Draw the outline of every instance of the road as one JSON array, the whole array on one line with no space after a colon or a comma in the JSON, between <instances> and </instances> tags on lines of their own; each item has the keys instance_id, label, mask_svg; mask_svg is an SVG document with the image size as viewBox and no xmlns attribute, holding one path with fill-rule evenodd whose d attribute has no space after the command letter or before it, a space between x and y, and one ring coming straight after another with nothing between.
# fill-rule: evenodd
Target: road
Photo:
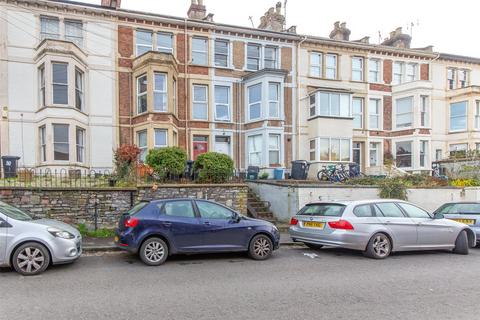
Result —
<instances>
[{"instance_id":1,"label":"road","mask_svg":"<svg viewBox=\"0 0 480 320\"><path fill-rule=\"evenodd\" d=\"M298 246L279 249L271 260L261 262L253 261L241 254L187 256L173 257L162 267L146 267L134 256L124 253L99 254L82 258L73 265L57 266L38 277L23 277L4 269L0 271L0 320L33 319L196 319L451 319L479 319L478 304L480 296L480 249L474 249L468 257L442 252L396 254L383 261L369 260L358 253L345 250L327 249L316 251Z\"/></svg>"}]
</instances>

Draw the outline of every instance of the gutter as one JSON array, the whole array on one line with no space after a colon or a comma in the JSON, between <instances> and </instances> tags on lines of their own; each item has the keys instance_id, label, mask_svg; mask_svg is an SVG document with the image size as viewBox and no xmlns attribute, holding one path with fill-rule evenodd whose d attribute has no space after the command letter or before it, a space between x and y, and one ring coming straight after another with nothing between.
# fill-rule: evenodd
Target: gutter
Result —
<instances>
[{"instance_id":1,"label":"gutter","mask_svg":"<svg viewBox=\"0 0 480 320\"><path fill-rule=\"evenodd\" d=\"M308 39L307 36L303 36L302 40L297 44L296 49L296 63L295 67L296 73L295 77L296 87L295 94L296 108L292 105L292 110L294 111L295 121L295 138L292 143L295 143L295 152L293 162L295 159L299 159L300 147L299 139L300 135L300 119L299 115L300 105L300 96L299 92L300 88L299 71L299 58L300 46Z\"/></svg>"}]
</instances>

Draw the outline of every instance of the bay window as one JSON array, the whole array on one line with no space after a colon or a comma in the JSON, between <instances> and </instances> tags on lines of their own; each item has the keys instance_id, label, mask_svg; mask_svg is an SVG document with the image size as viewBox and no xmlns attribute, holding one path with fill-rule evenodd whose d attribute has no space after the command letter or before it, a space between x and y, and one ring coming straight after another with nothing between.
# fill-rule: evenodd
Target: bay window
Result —
<instances>
[{"instance_id":1,"label":"bay window","mask_svg":"<svg viewBox=\"0 0 480 320\"><path fill-rule=\"evenodd\" d=\"M251 166L260 166L262 163L262 149L263 135L259 134L261 135L256 135L250 136L247 138L248 157L248 164Z\"/></svg>"},{"instance_id":2,"label":"bay window","mask_svg":"<svg viewBox=\"0 0 480 320\"><path fill-rule=\"evenodd\" d=\"M475 118L474 122L475 124L475 128L476 130L480 130L480 101L476 101L475 104Z\"/></svg>"},{"instance_id":3,"label":"bay window","mask_svg":"<svg viewBox=\"0 0 480 320\"><path fill-rule=\"evenodd\" d=\"M54 155L54 161L69 161L69 125L65 124L53 124L53 133Z\"/></svg>"},{"instance_id":4,"label":"bay window","mask_svg":"<svg viewBox=\"0 0 480 320\"><path fill-rule=\"evenodd\" d=\"M248 44L247 47L247 69L249 70L256 71L260 69L260 68L261 46L256 44Z\"/></svg>"},{"instance_id":5,"label":"bay window","mask_svg":"<svg viewBox=\"0 0 480 320\"><path fill-rule=\"evenodd\" d=\"M79 110L83 110L84 104L84 85L83 78L84 80L84 75L82 71L76 68L75 73L75 107Z\"/></svg>"},{"instance_id":6,"label":"bay window","mask_svg":"<svg viewBox=\"0 0 480 320\"><path fill-rule=\"evenodd\" d=\"M137 114L139 114L147 112L147 76L146 74L137 78Z\"/></svg>"},{"instance_id":7,"label":"bay window","mask_svg":"<svg viewBox=\"0 0 480 320\"><path fill-rule=\"evenodd\" d=\"M172 111L174 115L177 115L177 94L178 96L177 89L177 82L175 78L173 81L173 109Z\"/></svg>"},{"instance_id":8,"label":"bay window","mask_svg":"<svg viewBox=\"0 0 480 320\"><path fill-rule=\"evenodd\" d=\"M277 67L278 53L278 48L276 47L267 46L264 50L264 67L267 68L272 69L276 69Z\"/></svg>"},{"instance_id":9,"label":"bay window","mask_svg":"<svg viewBox=\"0 0 480 320\"><path fill-rule=\"evenodd\" d=\"M420 112L420 125L421 127L425 127L429 126L429 97L427 96L423 96L423 95L419 98L421 99Z\"/></svg>"},{"instance_id":10,"label":"bay window","mask_svg":"<svg viewBox=\"0 0 480 320\"><path fill-rule=\"evenodd\" d=\"M316 96L317 95L313 94L309 97L309 103L310 116L312 117L316 115Z\"/></svg>"},{"instance_id":11,"label":"bay window","mask_svg":"<svg viewBox=\"0 0 480 320\"><path fill-rule=\"evenodd\" d=\"M46 100L45 81L45 65L41 65L38 70L39 80L39 98L40 106L42 107L46 106Z\"/></svg>"},{"instance_id":12,"label":"bay window","mask_svg":"<svg viewBox=\"0 0 480 320\"><path fill-rule=\"evenodd\" d=\"M214 59L216 68L217 67L228 67L229 63L229 41L227 40L215 40L215 55Z\"/></svg>"},{"instance_id":13,"label":"bay window","mask_svg":"<svg viewBox=\"0 0 480 320\"><path fill-rule=\"evenodd\" d=\"M396 101L396 128L398 128L411 127L413 123L413 97L408 97L404 98L398 99Z\"/></svg>"},{"instance_id":14,"label":"bay window","mask_svg":"<svg viewBox=\"0 0 480 320\"><path fill-rule=\"evenodd\" d=\"M154 75L154 88L153 93L154 107L154 111L161 112L168 112L168 105L167 82L167 74L163 73L159 73L155 72Z\"/></svg>"},{"instance_id":15,"label":"bay window","mask_svg":"<svg viewBox=\"0 0 480 320\"><path fill-rule=\"evenodd\" d=\"M252 86L248 87L248 110L249 120L253 120L261 118L261 112L262 90L262 84L257 84Z\"/></svg>"},{"instance_id":16,"label":"bay window","mask_svg":"<svg viewBox=\"0 0 480 320\"><path fill-rule=\"evenodd\" d=\"M428 151L428 141L421 140L420 143L420 167L427 167Z\"/></svg>"},{"instance_id":17,"label":"bay window","mask_svg":"<svg viewBox=\"0 0 480 320\"><path fill-rule=\"evenodd\" d=\"M230 87L226 86L214 86L215 94L215 120L220 121L230 121Z\"/></svg>"},{"instance_id":18,"label":"bay window","mask_svg":"<svg viewBox=\"0 0 480 320\"><path fill-rule=\"evenodd\" d=\"M157 51L166 53L170 53L173 54L173 35L169 33L166 33L161 32L157 33L157 42L156 47L157 45Z\"/></svg>"},{"instance_id":19,"label":"bay window","mask_svg":"<svg viewBox=\"0 0 480 320\"><path fill-rule=\"evenodd\" d=\"M361 98L353 98L352 101L352 108L354 120L354 129L363 129L363 99Z\"/></svg>"},{"instance_id":20,"label":"bay window","mask_svg":"<svg viewBox=\"0 0 480 320\"><path fill-rule=\"evenodd\" d=\"M53 100L53 104L59 104L68 105L68 63L52 63L52 78Z\"/></svg>"},{"instance_id":21,"label":"bay window","mask_svg":"<svg viewBox=\"0 0 480 320\"><path fill-rule=\"evenodd\" d=\"M147 132L146 130L142 130L144 131L137 132L137 145L140 150L140 154L139 156L140 160L144 162L146 160L147 150L148 152L147 141Z\"/></svg>"},{"instance_id":22,"label":"bay window","mask_svg":"<svg viewBox=\"0 0 480 320\"><path fill-rule=\"evenodd\" d=\"M85 161L85 129L78 127L76 129L76 161L80 163L84 163Z\"/></svg>"},{"instance_id":23,"label":"bay window","mask_svg":"<svg viewBox=\"0 0 480 320\"><path fill-rule=\"evenodd\" d=\"M204 38L200 38L194 37L192 40L192 64L197 65L204 65L204 66L208 65L208 39Z\"/></svg>"},{"instance_id":24,"label":"bay window","mask_svg":"<svg viewBox=\"0 0 480 320\"><path fill-rule=\"evenodd\" d=\"M313 139L309 141L309 160L311 161L315 161L317 159L316 154L316 141L317 140Z\"/></svg>"},{"instance_id":25,"label":"bay window","mask_svg":"<svg viewBox=\"0 0 480 320\"><path fill-rule=\"evenodd\" d=\"M45 162L46 160L46 126L43 126L39 128L39 137L40 155L40 160L41 162Z\"/></svg>"},{"instance_id":26,"label":"bay window","mask_svg":"<svg viewBox=\"0 0 480 320\"><path fill-rule=\"evenodd\" d=\"M351 139L331 138L319 138L320 160L323 161L334 161L349 162L351 158Z\"/></svg>"},{"instance_id":27,"label":"bay window","mask_svg":"<svg viewBox=\"0 0 480 320\"><path fill-rule=\"evenodd\" d=\"M192 114L194 120L208 120L208 93L207 86L201 85L193 85L193 110Z\"/></svg>"},{"instance_id":28,"label":"bay window","mask_svg":"<svg viewBox=\"0 0 480 320\"><path fill-rule=\"evenodd\" d=\"M315 98L309 101L315 103L315 115L323 116L338 117L351 117L350 104L350 94L345 93L325 92L315 92ZM311 105L311 116L313 110Z\"/></svg>"},{"instance_id":29,"label":"bay window","mask_svg":"<svg viewBox=\"0 0 480 320\"><path fill-rule=\"evenodd\" d=\"M136 33L136 55L139 56L153 49L153 41L152 33L151 31L137 30Z\"/></svg>"},{"instance_id":30,"label":"bay window","mask_svg":"<svg viewBox=\"0 0 480 320\"><path fill-rule=\"evenodd\" d=\"M396 145L396 163L397 167L402 168L411 168L412 166L412 141L406 141L404 142L397 142Z\"/></svg>"},{"instance_id":31,"label":"bay window","mask_svg":"<svg viewBox=\"0 0 480 320\"><path fill-rule=\"evenodd\" d=\"M462 101L464 102L459 102L450 104L450 131L459 131L466 130L467 128L467 101Z\"/></svg>"},{"instance_id":32,"label":"bay window","mask_svg":"<svg viewBox=\"0 0 480 320\"><path fill-rule=\"evenodd\" d=\"M352 57L352 81L363 81L364 67L364 59L360 57Z\"/></svg>"},{"instance_id":33,"label":"bay window","mask_svg":"<svg viewBox=\"0 0 480 320\"><path fill-rule=\"evenodd\" d=\"M310 76L315 77L322 77L322 60L323 58L322 53L312 52L310 55Z\"/></svg>"},{"instance_id":34,"label":"bay window","mask_svg":"<svg viewBox=\"0 0 480 320\"><path fill-rule=\"evenodd\" d=\"M269 117L274 118L279 118L280 116L280 100L279 102L280 94L280 83L271 82L267 85L269 85Z\"/></svg>"},{"instance_id":35,"label":"bay window","mask_svg":"<svg viewBox=\"0 0 480 320\"><path fill-rule=\"evenodd\" d=\"M337 79L337 55L333 54L327 54L326 57L326 66L325 75L326 79Z\"/></svg>"},{"instance_id":36,"label":"bay window","mask_svg":"<svg viewBox=\"0 0 480 320\"><path fill-rule=\"evenodd\" d=\"M376 130L380 130L381 128L381 123L380 118L381 120L381 114L380 99L370 99L368 108L369 112L369 129Z\"/></svg>"},{"instance_id":37,"label":"bay window","mask_svg":"<svg viewBox=\"0 0 480 320\"><path fill-rule=\"evenodd\" d=\"M449 146L450 156L453 157L466 157L468 149L468 144L466 143L461 143L459 144L452 144Z\"/></svg>"},{"instance_id":38,"label":"bay window","mask_svg":"<svg viewBox=\"0 0 480 320\"><path fill-rule=\"evenodd\" d=\"M376 59L371 59L368 61L369 73L369 82L374 83L379 83L380 81L380 60Z\"/></svg>"},{"instance_id":39,"label":"bay window","mask_svg":"<svg viewBox=\"0 0 480 320\"><path fill-rule=\"evenodd\" d=\"M269 160L269 164L270 166L279 165L280 163L280 150L281 136L278 134L270 134L269 137L268 142Z\"/></svg>"},{"instance_id":40,"label":"bay window","mask_svg":"<svg viewBox=\"0 0 480 320\"><path fill-rule=\"evenodd\" d=\"M48 39L59 39L60 35L59 20L58 18L41 16L43 17L40 17L41 30L40 37L41 35L41 40Z\"/></svg>"},{"instance_id":41,"label":"bay window","mask_svg":"<svg viewBox=\"0 0 480 320\"><path fill-rule=\"evenodd\" d=\"M161 129L155 129L154 132L155 136L154 137L154 148L163 148L168 146L167 137L168 137L167 130Z\"/></svg>"},{"instance_id":42,"label":"bay window","mask_svg":"<svg viewBox=\"0 0 480 320\"><path fill-rule=\"evenodd\" d=\"M68 41L75 43L78 47L82 47L83 45L83 26L82 22L78 21L66 20L64 24L65 26L65 40Z\"/></svg>"}]
</instances>

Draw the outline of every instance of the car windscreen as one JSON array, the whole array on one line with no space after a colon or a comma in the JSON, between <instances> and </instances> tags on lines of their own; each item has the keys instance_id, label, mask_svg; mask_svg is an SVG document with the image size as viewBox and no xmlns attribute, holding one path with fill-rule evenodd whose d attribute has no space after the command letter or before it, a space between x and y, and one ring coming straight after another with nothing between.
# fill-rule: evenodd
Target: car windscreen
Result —
<instances>
[{"instance_id":1,"label":"car windscreen","mask_svg":"<svg viewBox=\"0 0 480 320\"><path fill-rule=\"evenodd\" d=\"M134 216L136 214L142 209L150 203L145 201L144 201L136 203L131 209L129 209L126 213L126 215L130 216Z\"/></svg>"},{"instance_id":2,"label":"car windscreen","mask_svg":"<svg viewBox=\"0 0 480 320\"><path fill-rule=\"evenodd\" d=\"M2 202L0 202L0 212L1 212L9 218L16 220L23 221L29 221L34 219L28 214L21 210L17 208Z\"/></svg>"},{"instance_id":3,"label":"car windscreen","mask_svg":"<svg viewBox=\"0 0 480 320\"><path fill-rule=\"evenodd\" d=\"M455 204L451 204L444 207L439 211L443 214L455 214L476 215L480 215L480 204L474 203L459 203Z\"/></svg>"},{"instance_id":4,"label":"car windscreen","mask_svg":"<svg viewBox=\"0 0 480 320\"><path fill-rule=\"evenodd\" d=\"M314 216L337 217L341 217L344 211L346 206L341 204L309 204L304 207L298 214L299 215Z\"/></svg>"}]
</instances>

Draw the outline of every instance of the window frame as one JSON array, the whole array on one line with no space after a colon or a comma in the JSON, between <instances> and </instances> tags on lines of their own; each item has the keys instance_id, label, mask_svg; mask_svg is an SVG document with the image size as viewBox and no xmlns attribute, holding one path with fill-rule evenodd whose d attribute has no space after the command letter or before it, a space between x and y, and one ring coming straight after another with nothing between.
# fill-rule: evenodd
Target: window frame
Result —
<instances>
[{"instance_id":1,"label":"window frame","mask_svg":"<svg viewBox=\"0 0 480 320\"><path fill-rule=\"evenodd\" d=\"M414 145L414 141L412 140L404 140L400 141L395 141L395 150L396 166L399 168L413 168L414 164L414 158L413 160L414 151L413 149ZM407 152L399 156L398 151L398 145L400 144L404 144L409 142L410 146L410 152ZM399 157L408 157L408 155L410 159L409 161L409 165L407 166L400 165L400 164L402 160L399 159Z\"/></svg>"},{"instance_id":2,"label":"window frame","mask_svg":"<svg viewBox=\"0 0 480 320\"><path fill-rule=\"evenodd\" d=\"M137 147L140 149L139 159L144 162L148 153L148 133L147 129L145 129L136 132ZM141 135L145 135L145 145L141 145L141 138L140 140Z\"/></svg>"},{"instance_id":3,"label":"window frame","mask_svg":"<svg viewBox=\"0 0 480 320\"><path fill-rule=\"evenodd\" d=\"M168 147L169 143L168 142L168 131L167 129L159 128L154 128L154 149L159 149ZM158 144L157 141L157 133L160 132L164 134L165 136L165 144Z\"/></svg>"},{"instance_id":4,"label":"window frame","mask_svg":"<svg viewBox=\"0 0 480 320\"><path fill-rule=\"evenodd\" d=\"M75 105L74 107L82 112L85 108L85 98L84 89L85 85L84 78L84 72L78 68L75 68ZM77 76L81 77L79 82Z\"/></svg>"},{"instance_id":5,"label":"window frame","mask_svg":"<svg viewBox=\"0 0 480 320\"><path fill-rule=\"evenodd\" d=\"M247 136L247 143L248 161L248 165L251 166L262 166L263 160L263 134L253 134ZM253 140L258 138L260 141L260 149L258 150L255 149L252 153L250 146L251 146L251 141L255 142ZM258 163L252 163L252 155L256 155L258 157L259 161ZM255 146L254 142L252 146Z\"/></svg>"},{"instance_id":6,"label":"window frame","mask_svg":"<svg viewBox=\"0 0 480 320\"><path fill-rule=\"evenodd\" d=\"M480 100L476 100L475 103L474 121L474 126L475 130L480 130Z\"/></svg>"},{"instance_id":7,"label":"window frame","mask_svg":"<svg viewBox=\"0 0 480 320\"><path fill-rule=\"evenodd\" d=\"M173 33L172 33L160 31L158 32L156 32L155 37L156 42L155 47L157 52L167 53L168 54L172 54L173 56L174 50L174 37ZM165 36L169 37L171 47L167 47L161 46L158 44L160 43L159 38L161 36ZM153 48L153 44L152 42L152 46Z\"/></svg>"},{"instance_id":8,"label":"window frame","mask_svg":"<svg viewBox=\"0 0 480 320\"><path fill-rule=\"evenodd\" d=\"M353 120L353 128L363 130L364 128L364 98L360 97L352 97L352 115L354 119ZM360 101L360 112L358 113L355 112L355 106L354 101ZM360 125L358 128L356 125L357 117L361 118L360 119Z\"/></svg>"},{"instance_id":9,"label":"window frame","mask_svg":"<svg viewBox=\"0 0 480 320\"><path fill-rule=\"evenodd\" d=\"M163 113L168 112L169 108L168 97L169 99L168 92L168 74L164 72L160 72L155 71L153 74L153 111L156 112ZM163 96L164 106L160 106L163 108L157 108L155 96L159 95ZM159 76L163 77L163 88L159 89L157 89L157 76ZM148 87L148 82L147 85Z\"/></svg>"},{"instance_id":10,"label":"window frame","mask_svg":"<svg viewBox=\"0 0 480 320\"><path fill-rule=\"evenodd\" d=\"M310 106L310 114L309 118L319 117L340 118L352 118L352 95L353 94L349 93L330 91L317 91L311 95L315 95L315 113L312 117L311 113L313 109L311 104ZM338 96L338 115L333 112L335 106L331 97ZM322 96L328 95L328 106L323 108L322 102ZM348 100L348 106L345 106L343 103ZM328 113L324 113L325 108L328 108ZM347 110L348 114L344 114L345 110ZM309 102L312 103L311 99Z\"/></svg>"},{"instance_id":11,"label":"window frame","mask_svg":"<svg viewBox=\"0 0 480 320\"><path fill-rule=\"evenodd\" d=\"M230 41L225 39L215 39L214 42L214 66L218 68L229 68L230 66ZM217 43L222 43L226 45L226 53L221 53L217 52ZM225 65L219 64L219 62L216 58L220 56L225 58Z\"/></svg>"},{"instance_id":12,"label":"window frame","mask_svg":"<svg viewBox=\"0 0 480 320\"><path fill-rule=\"evenodd\" d=\"M323 53L319 52L316 52L312 51L311 53L310 51L309 61L310 59L309 69L309 73L310 77L321 78L323 77ZM318 56L319 60L319 63L317 64L313 64L313 60L312 57L314 56ZM318 75L314 74L312 71L314 68L319 70Z\"/></svg>"},{"instance_id":13,"label":"window frame","mask_svg":"<svg viewBox=\"0 0 480 320\"><path fill-rule=\"evenodd\" d=\"M55 105L63 105L61 106L69 105L69 63L65 62L58 62L56 61L51 63L52 69L52 84L51 82L52 90L52 103ZM55 82L55 78L54 73L55 65L61 65L66 66L65 71L66 69L66 82L64 83L59 82ZM66 87L66 102L64 103L60 103L56 101L55 100L55 86L59 86Z\"/></svg>"},{"instance_id":14,"label":"window frame","mask_svg":"<svg viewBox=\"0 0 480 320\"><path fill-rule=\"evenodd\" d=\"M405 77L405 63L400 61L396 61L393 63L392 70L392 84L394 85L398 85L404 83ZM398 70L395 69L395 66L399 66L400 69L399 72L397 72Z\"/></svg>"},{"instance_id":15,"label":"window frame","mask_svg":"<svg viewBox=\"0 0 480 320\"><path fill-rule=\"evenodd\" d=\"M39 127L39 141L40 153L39 151L40 158L40 162L42 163L47 161L47 149L46 151L47 144L46 137L47 139L46 130L46 125L43 125Z\"/></svg>"},{"instance_id":16,"label":"window frame","mask_svg":"<svg viewBox=\"0 0 480 320\"><path fill-rule=\"evenodd\" d=\"M137 115L143 114L148 112L148 77L147 72L136 77L136 101L137 105L136 107ZM140 81L144 77L146 82L145 85L145 91L141 92L140 90L141 86ZM145 108L145 110L140 110L141 104L141 100L139 99L143 99L144 96L145 98L146 103Z\"/></svg>"},{"instance_id":17,"label":"window frame","mask_svg":"<svg viewBox=\"0 0 480 320\"><path fill-rule=\"evenodd\" d=\"M70 126L69 124L61 123L54 123L52 124L53 136L53 160L56 161L61 161L66 162L70 161L70 143L69 138L70 140L70 134L69 129L70 131ZM66 132L67 134L66 141L57 141L56 143L55 136L55 128L58 127L66 127ZM62 145L67 147L67 159L57 159L55 154L57 145Z\"/></svg>"},{"instance_id":18,"label":"window frame","mask_svg":"<svg viewBox=\"0 0 480 320\"><path fill-rule=\"evenodd\" d=\"M377 131L381 131L383 130L382 119L382 99L380 98L371 98L369 99L368 112L368 129L371 130ZM377 126L375 127L372 126L372 117L375 117L377 120ZM375 113L372 113L372 102L374 102L374 104L376 111Z\"/></svg>"},{"instance_id":19,"label":"window frame","mask_svg":"<svg viewBox=\"0 0 480 320\"><path fill-rule=\"evenodd\" d=\"M417 80L418 68L418 64L413 62L410 62L405 64L405 82L413 82Z\"/></svg>"},{"instance_id":20,"label":"window frame","mask_svg":"<svg viewBox=\"0 0 480 320\"><path fill-rule=\"evenodd\" d=\"M310 139L309 142L309 161L317 161L317 139ZM313 146L312 148L312 144L313 142ZM312 155L313 153L313 157L312 159Z\"/></svg>"},{"instance_id":21,"label":"window frame","mask_svg":"<svg viewBox=\"0 0 480 320\"><path fill-rule=\"evenodd\" d=\"M154 39L153 34L155 33L154 32L150 30L142 29L137 29L135 35L135 51L136 57L140 56L150 51L153 51L154 43L153 45ZM138 38L139 33L142 34L149 34L150 36L150 45L146 44L139 44ZM148 48L148 50L147 50L141 54L139 54L139 47L146 48Z\"/></svg>"},{"instance_id":22,"label":"window frame","mask_svg":"<svg viewBox=\"0 0 480 320\"><path fill-rule=\"evenodd\" d=\"M193 120L202 121L208 121L209 117L209 107L208 109L209 94L208 85L202 84L192 84L192 115L191 115ZM203 101L197 100L199 101L195 100L195 88L201 88L205 90L205 99L207 99ZM205 107L205 117L196 117L195 112L196 107L198 107L201 106Z\"/></svg>"},{"instance_id":23,"label":"window frame","mask_svg":"<svg viewBox=\"0 0 480 320\"><path fill-rule=\"evenodd\" d=\"M324 78L330 80L337 80L338 78L338 54L328 53L326 54L325 55L325 74ZM329 57L332 57L334 62L333 66L329 66ZM333 77L329 76L329 70L334 72Z\"/></svg>"},{"instance_id":24,"label":"window frame","mask_svg":"<svg viewBox=\"0 0 480 320\"><path fill-rule=\"evenodd\" d=\"M39 87L39 101L40 107L45 107L46 105L46 70L45 63L44 63L38 67Z\"/></svg>"},{"instance_id":25,"label":"window frame","mask_svg":"<svg viewBox=\"0 0 480 320\"><path fill-rule=\"evenodd\" d=\"M231 86L218 84L214 86L214 92L215 106L214 115L215 121L224 122L231 122L231 91ZM217 90L220 88L227 89L227 103L219 102L217 102ZM227 117L223 118L218 117L218 110L217 110L219 106L225 108L226 106L227 113Z\"/></svg>"},{"instance_id":26,"label":"window frame","mask_svg":"<svg viewBox=\"0 0 480 320\"><path fill-rule=\"evenodd\" d=\"M60 38L60 20L58 17L46 16L40 16L40 41L42 41L46 39L59 40ZM46 25L44 29L44 21L48 21L52 22L52 21L56 22L56 28L57 33L46 32L47 30Z\"/></svg>"},{"instance_id":27,"label":"window frame","mask_svg":"<svg viewBox=\"0 0 480 320\"><path fill-rule=\"evenodd\" d=\"M457 86L456 81L456 69L454 68L447 68L447 87L449 90L453 90L456 89Z\"/></svg>"},{"instance_id":28,"label":"window frame","mask_svg":"<svg viewBox=\"0 0 480 320\"><path fill-rule=\"evenodd\" d=\"M351 77L352 81L357 82L363 82L364 80L365 58L358 56L353 56L351 59ZM360 67L359 68L355 68L354 65L354 61L358 61L360 63ZM356 73L360 75L360 78L358 79L355 78L354 75Z\"/></svg>"},{"instance_id":29,"label":"window frame","mask_svg":"<svg viewBox=\"0 0 480 320\"><path fill-rule=\"evenodd\" d=\"M81 163L85 163L86 157L86 131L84 128L77 126L75 129L75 135L76 155L76 162ZM81 137L81 140L79 140L79 137Z\"/></svg>"},{"instance_id":30,"label":"window frame","mask_svg":"<svg viewBox=\"0 0 480 320\"><path fill-rule=\"evenodd\" d=\"M381 143L382 142L375 141L371 141L373 142L369 142L368 146L369 150L368 156L369 166L379 166L380 161ZM376 152L375 153L375 162L373 165L371 160L372 158L372 151Z\"/></svg>"},{"instance_id":31,"label":"window frame","mask_svg":"<svg viewBox=\"0 0 480 320\"><path fill-rule=\"evenodd\" d=\"M264 50L263 59L263 66L264 68L273 69L278 69L279 52L279 48L277 46L267 45L266 45L263 50ZM272 59L268 57L267 59L267 50L273 50L274 55L273 59ZM267 67L267 60L269 63L273 63L273 66L271 66Z\"/></svg>"},{"instance_id":32,"label":"window frame","mask_svg":"<svg viewBox=\"0 0 480 320\"><path fill-rule=\"evenodd\" d=\"M460 101L452 103L449 104L449 132L451 133L458 132L462 132L468 130L468 100L463 100L465 101ZM456 129L452 129L452 120L455 119L459 119L464 117L465 121L465 127L463 128ZM460 115L452 116L452 106L457 105L461 105L459 104L464 104L464 114Z\"/></svg>"},{"instance_id":33,"label":"window frame","mask_svg":"<svg viewBox=\"0 0 480 320\"><path fill-rule=\"evenodd\" d=\"M281 149L282 151L281 144L281 134L275 133L269 133L268 136L268 142L267 146L268 152L268 162L270 167L281 165L282 160L281 157ZM271 158L271 153L277 153L278 161L277 163L272 162ZM276 139L276 142L277 146L273 148L270 147L272 146L270 142L272 138Z\"/></svg>"},{"instance_id":34,"label":"window frame","mask_svg":"<svg viewBox=\"0 0 480 320\"><path fill-rule=\"evenodd\" d=\"M424 168L428 168L427 164L429 159L429 141L427 140L420 140L419 143L419 167Z\"/></svg>"},{"instance_id":35,"label":"window frame","mask_svg":"<svg viewBox=\"0 0 480 320\"><path fill-rule=\"evenodd\" d=\"M430 97L426 95L420 95L420 127L430 127L430 101Z\"/></svg>"},{"instance_id":36,"label":"window frame","mask_svg":"<svg viewBox=\"0 0 480 320\"><path fill-rule=\"evenodd\" d=\"M65 41L67 41L71 42L75 44L79 47L82 48L84 39L83 32L83 22L79 20L64 19L64 33ZM79 30L79 35L71 35L73 34L68 35L67 32L67 27L68 25L72 26L76 25L77 30Z\"/></svg>"},{"instance_id":37,"label":"window frame","mask_svg":"<svg viewBox=\"0 0 480 320\"><path fill-rule=\"evenodd\" d=\"M281 83L272 81L268 81L268 118L272 118L277 119L281 118L280 102L281 92ZM270 94L271 92L270 90L271 86L275 86L277 96L276 100L273 100ZM276 104L276 115L272 115L271 111L273 110L271 108L272 104Z\"/></svg>"},{"instance_id":38,"label":"window frame","mask_svg":"<svg viewBox=\"0 0 480 320\"><path fill-rule=\"evenodd\" d=\"M409 128L413 127L414 123L414 96L407 96L409 97L404 97L396 99L395 102L395 128L397 129L404 130L405 128ZM410 102L410 110L407 112L399 112L399 102L407 101L408 99ZM408 115L409 117L409 121L411 122L399 123L399 119L401 116L405 116Z\"/></svg>"},{"instance_id":39,"label":"window frame","mask_svg":"<svg viewBox=\"0 0 480 320\"><path fill-rule=\"evenodd\" d=\"M381 83L381 70L380 72L381 66L381 60L376 58L372 58L368 60L369 68L369 76L368 81L371 83ZM376 65L376 70L371 68L374 65ZM372 73L375 77L372 81Z\"/></svg>"},{"instance_id":40,"label":"window frame","mask_svg":"<svg viewBox=\"0 0 480 320\"><path fill-rule=\"evenodd\" d=\"M352 156L352 138L338 137L326 137L322 136L317 138L319 142L315 144L318 146L319 154L319 161L324 162L331 162L346 163L351 162ZM338 160L332 157L333 152L332 151L332 145L333 147L332 141L338 141ZM344 156L343 151L344 151L342 147L346 141L348 145L348 159ZM327 158L321 155L323 150L327 150L328 154ZM324 145L328 139L327 149L323 149Z\"/></svg>"},{"instance_id":41,"label":"window frame","mask_svg":"<svg viewBox=\"0 0 480 320\"><path fill-rule=\"evenodd\" d=\"M248 121L256 121L260 119L262 119L262 114L263 114L262 110L263 90L263 84L261 81L260 83L256 83L251 85L247 87L247 101L248 105L247 112L248 118L247 116ZM260 96L258 102L257 100L252 102L250 99L250 90L253 90L253 88L259 88ZM257 106L258 104L259 112L259 116L254 118L251 117L251 111L253 106Z\"/></svg>"},{"instance_id":42,"label":"window frame","mask_svg":"<svg viewBox=\"0 0 480 320\"><path fill-rule=\"evenodd\" d=\"M261 62L262 64L262 45L257 43L247 43L246 48L246 62L245 67L246 65L246 70L253 71L258 71L262 69ZM258 57L249 55L249 47L256 47L258 50ZM255 68L251 68L250 66L249 60L255 60L256 62L257 67Z\"/></svg>"},{"instance_id":43,"label":"window frame","mask_svg":"<svg viewBox=\"0 0 480 320\"><path fill-rule=\"evenodd\" d=\"M191 50L191 63L192 65L203 66L207 66L209 65L208 52L208 46L209 40L207 37L203 37L193 36L191 42L192 43ZM194 41L201 41L204 46L204 50L196 49L195 48ZM197 60L195 57L197 54Z\"/></svg>"}]
</instances>

